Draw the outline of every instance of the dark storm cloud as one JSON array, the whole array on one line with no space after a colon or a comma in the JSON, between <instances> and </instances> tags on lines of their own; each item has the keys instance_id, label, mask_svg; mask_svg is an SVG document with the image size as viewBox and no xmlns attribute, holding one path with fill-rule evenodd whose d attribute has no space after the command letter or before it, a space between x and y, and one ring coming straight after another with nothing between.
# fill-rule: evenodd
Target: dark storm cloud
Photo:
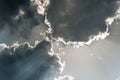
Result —
<instances>
[{"instance_id":1,"label":"dark storm cloud","mask_svg":"<svg viewBox=\"0 0 120 80\"><path fill-rule=\"evenodd\" d=\"M48 9L48 20L50 21L51 25L51 26L53 30L52 36L56 38L61 37L65 39L65 41L88 41L90 36L96 35L100 32L105 32L107 30L107 26L105 21L108 17L112 17L115 13L117 9L117 0L51 0L51 3Z\"/></svg>"},{"instance_id":2,"label":"dark storm cloud","mask_svg":"<svg viewBox=\"0 0 120 80\"><path fill-rule=\"evenodd\" d=\"M60 70L59 70L61 66L59 62L59 58L55 55L51 55L47 53L50 52L51 46L51 44L50 43L46 41L43 41L41 42L37 45L34 47L32 47L28 44L30 43L25 43L18 45L14 45L11 47L10 48L5 46L6 45L0 45L0 50L1 48L0 53L0 80L52 80L56 77L57 77L60 72Z\"/></svg>"},{"instance_id":3,"label":"dark storm cloud","mask_svg":"<svg viewBox=\"0 0 120 80\"><path fill-rule=\"evenodd\" d=\"M43 24L44 22L44 16L41 15L37 13L37 9L36 6L33 6L31 1L29 0L0 0L0 32L5 29L7 28L9 32L9 34L15 35L20 37L27 38L25 39L29 38L30 35L33 28L39 24Z\"/></svg>"}]
</instances>

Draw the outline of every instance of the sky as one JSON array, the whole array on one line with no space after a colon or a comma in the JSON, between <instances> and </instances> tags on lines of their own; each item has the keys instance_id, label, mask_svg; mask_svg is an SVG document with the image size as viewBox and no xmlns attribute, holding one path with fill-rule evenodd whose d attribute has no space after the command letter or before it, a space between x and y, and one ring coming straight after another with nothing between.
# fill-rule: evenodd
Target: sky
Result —
<instances>
[{"instance_id":1,"label":"sky","mask_svg":"<svg viewBox=\"0 0 120 80\"><path fill-rule=\"evenodd\" d=\"M120 38L119 34L120 27L119 29L120 21L120 0L11 0L13 1L7 0L0 0L0 80L119 80L120 72L119 65L120 67L119 60L119 47L120 49L119 42Z\"/></svg>"},{"instance_id":2,"label":"sky","mask_svg":"<svg viewBox=\"0 0 120 80\"><path fill-rule=\"evenodd\" d=\"M106 39L95 42L94 41L91 45L85 46L78 48L73 48L67 47L65 50L66 55L65 53L64 59L66 62L66 67L64 71L64 74L68 73L69 75L74 76L75 80L120 80L118 79L120 76L120 62L119 64L120 58L119 59L120 53L120 37L119 33L120 35L119 29L120 31L120 22L118 21L116 22L114 22L111 26L111 30L110 37L109 35Z\"/></svg>"}]
</instances>

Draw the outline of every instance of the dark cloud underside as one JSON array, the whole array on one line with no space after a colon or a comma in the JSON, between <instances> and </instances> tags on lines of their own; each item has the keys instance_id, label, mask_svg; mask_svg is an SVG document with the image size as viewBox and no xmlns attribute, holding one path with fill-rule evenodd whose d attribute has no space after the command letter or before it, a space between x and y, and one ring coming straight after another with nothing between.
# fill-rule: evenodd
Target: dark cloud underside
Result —
<instances>
[{"instance_id":1,"label":"dark cloud underside","mask_svg":"<svg viewBox=\"0 0 120 80\"><path fill-rule=\"evenodd\" d=\"M65 39L65 41L88 41L88 38L92 35L96 35L100 32L105 32L107 27L105 20L109 17L113 16L116 11L117 7L117 3L116 5L117 0L51 0L51 3L48 10L48 19L51 23L53 30L52 36L56 38L61 37Z\"/></svg>"}]
</instances>

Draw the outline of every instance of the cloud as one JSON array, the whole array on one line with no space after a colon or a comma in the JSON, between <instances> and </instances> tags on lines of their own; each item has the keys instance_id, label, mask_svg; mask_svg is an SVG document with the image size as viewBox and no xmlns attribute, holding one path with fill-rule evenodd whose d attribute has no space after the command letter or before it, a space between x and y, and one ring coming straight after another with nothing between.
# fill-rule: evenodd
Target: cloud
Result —
<instances>
[{"instance_id":1,"label":"cloud","mask_svg":"<svg viewBox=\"0 0 120 80\"><path fill-rule=\"evenodd\" d=\"M46 32L49 31L48 26L45 21L46 17L45 13L48 5L49 5L49 0L16 0L8 1L10 0L0 0L0 44L0 80L53 80L58 77L61 73L63 69L64 64L61 61L60 57L56 54L52 50L51 42L45 41L43 40L45 40L47 36ZM29 45L33 43L37 40L40 40L36 43L37 44L33 46ZM17 41L18 41L18 43L14 43ZM12 46L7 46L7 45L11 45ZM25 42L28 41L30 42Z\"/></svg>"},{"instance_id":2,"label":"cloud","mask_svg":"<svg viewBox=\"0 0 120 80\"><path fill-rule=\"evenodd\" d=\"M120 77L119 77L115 80L120 80Z\"/></svg>"},{"instance_id":3,"label":"cloud","mask_svg":"<svg viewBox=\"0 0 120 80\"><path fill-rule=\"evenodd\" d=\"M57 79L54 80L74 80L74 78L70 76L66 75L61 77L60 77Z\"/></svg>"},{"instance_id":4,"label":"cloud","mask_svg":"<svg viewBox=\"0 0 120 80\"><path fill-rule=\"evenodd\" d=\"M50 43L46 41L43 41L37 44L37 45L33 47L34 46L30 46L30 44L26 42L25 43L17 44L12 45L14 46L9 46L11 47L4 45L6 44L1 44L0 47L0 80L54 80L55 77L58 77L59 73L60 74L62 66L60 61L59 56L55 55L57 54L50 55L49 52L51 52L51 45Z\"/></svg>"},{"instance_id":5,"label":"cloud","mask_svg":"<svg viewBox=\"0 0 120 80\"><path fill-rule=\"evenodd\" d=\"M40 33L44 32L45 33L48 28L46 24L44 23L45 17L45 10L47 5L43 5L45 4L45 2L41 3L41 0L40 1L36 0L16 0L18 1L14 0L11 1L7 0L0 0L0 42L4 41L4 43L12 43L16 41L22 42L29 41L34 42L34 41L39 39L40 40L44 39L43 36L40 36ZM42 8L41 9L37 8L37 5L40 5L38 6ZM37 4L38 2L39 4ZM35 31L36 29L36 33Z\"/></svg>"},{"instance_id":6,"label":"cloud","mask_svg":"<svg viewBox=\"0 0 120 80\"><path fill-rule=\"evenodd\" d=\"M75 41L79 42L80 41L84 42L88 41L91 37L93 37L97 35L103 35L104 33L104 37L108 32L108 27L106 23L106 19L109 17L112 17L115 13L117 9L117 1L119 0L51 0L51 4L50 4L47 12L48 20L50 21L52 29L53 29L52 37L57 38L61 37L62 38L66 41ZM101 38L100 36L99 38Z\"/></svg>"},{"instance_id":7,"label":"cloud","mask_svg":"<svg viewBox=\"0 0 120 80\"><path fill-rule=\"evenodd\" d=\"M92 1L86 0L11 0L13 1L7 0L0 0L0 44L0 57L0 80L56 80L73 80L73 78L67 75L60 77L64 64L63 65L59 56L57 56L61 54L55 54L52 50L53 46L52 48L51 43L56 49L57 47L56 52L58 51L61 53L63 47L66 46L65 42L68 42L68 44L80 45L84 42L89 40L90 41L85 44L90 44L93 40L98 40L99 38L103 39L107 36L109 31L106 22L107 17L112 17L115 13L117 9L117 0L90 0ZM33 43L37 40L39 42L35 45L33 46L29 45ZM52 42L44 41L46 38L50 38L48 40ZM20 44L14 42L18 41ZM12 46L7 46L7 45L11 45ZM93 38L90 40L88 39Z\"/></svg>"}]
</instances>

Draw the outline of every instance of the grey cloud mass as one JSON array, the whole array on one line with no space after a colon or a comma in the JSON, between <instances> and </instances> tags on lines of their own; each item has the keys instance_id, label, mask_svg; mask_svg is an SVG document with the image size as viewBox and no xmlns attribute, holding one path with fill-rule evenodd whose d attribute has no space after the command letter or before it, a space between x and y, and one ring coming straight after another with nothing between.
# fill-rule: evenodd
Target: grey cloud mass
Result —
<instances>
[{"instance_id":1,"label":"grey cloud mass","mask_svg":"<svg viewBox=\"0 0 120 80\"><path fill-rule=\"evenodd\" d=\"M35 29L36 26L40 26L38 27L40 28L44 26L46 28L47 28L47 24L46 26L44 22L45 17L37 12L37 9L35 5L33 5L33 3L29 0L11 0L13 1L9 0L0 0L0 33L4 32L6 33L5 35L9 37L10 36L12 37L8 38L6 39L10 41L11 41L16 38L16 41L20 39L18 38L26 39L26 40L31 38L31 34L34 37L32 33L33 31L31 30ZM10 40L10 38L14 38L12 39ZM43 30L45 33L44 29ZM38 34L40 33L39 31Z\"/></svg>"},{"instance_id":2,"label":"grey cloud mass","mask_svg":"<svg viewBox=\"0 0 120 80\"><path fill-rule=\"evenodd\" d=\"M42 33L46 31L48 27L44 22L45 18L45 15L43 14L38 13L38 4L35 4L41 2L42 1L41 3L44 3L44 1L40 0L36 1L38 0L29 0L0 0L0 80L53 80L59 76L61 72L62 64L60 59L58 55L51 51L51 49L52 47L50 42L46 41L45 42L43 37L48 37L43 35L40 36L40 33ZM37 44L38 45L32 46L30 44L34 45L31 42L32 41L34 42L35 40L39 40L42 41ZM16 41L21 44L12 44ZM12 46L7 46L7 45L11 45ZM34 2L34 1L37 2L35 3ZM30 41L29 42L25 42L28 41Z\"/></svg>"},{"instance_id":3,"label":"grey cloud mass","mask_svg":"<svg viewBox=\"0 0 120 80\"><path fill-rule=\"evenodd\" d=\"M46 41L43 41L41 42L34 47L31 47L29 43L23 43L19 45L14 45L10 47L5 47L5 45L1 45L0 48L1 46L0 57L0 80L52 80L59 75L60 71L59 69L61 66L59 62L59 58L55 55L51 55L47 52L50 52L51 46L51 44L50 43Z\"/></svg>"},{"instance_id":4,"label":"grey cloud mass","mask_svg":"<svg viewBox=\"0 0 120 80\"><path fill-rule=\"evenodd\" d=\"M65 41L88 41L90 36L98 35L99 32L106 32L107 28L106 22L105 21L108 17L112 17L115 13L117 9L117 4L116 4L118 0L51 0L51 3L49 7L47 13L48 11L48 20L50 21L51 25L51 26L53 30L52 36L56 38L60 37L64 38Z\"/></svg>"},{"instance_id":5,"label":"grey cloud mass","mask_svg":"<svg viewBox=\"0 0 120 80\"><path fill-rule=\"evenodd\" d=\"M92 36L96 35L100 32L104 33L107 30L107 26L105 21L108 17L112 17L115 13L118 7L117 4L117 0L0 0L0 80L65 80L63 79L72 80L73 78L69 76L65 76L61 77L61 72L63 68L62 62L61 62L60 58L57 53L55 54L51 55L49 52L54 53L50 50L55 47L58 48L57 50L61 53L60 49L65 48L61 45L65 43L63 43L59 45L59 41L55 40L59 37L63 37L65 41L88 41L90 36ZM29 45L31 44L37 40L40 41L37 45L33 46ZM16 41L21 44L15 44ZM47 31L50 29L52 31ZM49 40L49 42L44 40ZM50 45L54 45L53 47ZM11 46L6 46L9 45Z\"/></svg>"}]
</instances>

